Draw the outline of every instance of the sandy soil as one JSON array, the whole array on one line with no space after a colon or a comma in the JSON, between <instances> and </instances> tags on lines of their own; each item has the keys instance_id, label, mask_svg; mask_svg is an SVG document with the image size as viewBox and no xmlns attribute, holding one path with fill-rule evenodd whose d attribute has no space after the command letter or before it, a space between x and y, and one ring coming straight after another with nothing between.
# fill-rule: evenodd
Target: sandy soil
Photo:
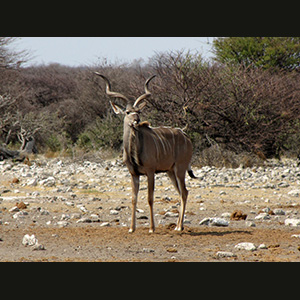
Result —
<instances>
[{"instance_id":1,"label":"sandy soil","mask_svg":"<svg viewBox=\"0 0 300 300\"><path fill-rule=\"evenodd\" d=\"M231 182L222 186L199 187L199 180L187 179L187 186L190 193L187 206L185 229L181 234L172 230L178 218L165 216L166 212L177 213L179 208L179 198L167 177L163 174L157 174L154 209L156 224L156 231L153 235L148 233L149 212L146 198L147 186L145 177L141 181L141 188L139 196L136 233L128 234L131 213L130 182L126 168L117 166L108 170L103 169L101 174L94 177L84 171L72 174L67 184L56 181L54 186L49 187L41 185L33 186L26 185L27 179L21 177L19 169L1 174L0 229L0 261L153 261L178 261L300 261L300 239L291 235L300 235L300 227L291 227L284 224L286 218L296 218L300 209L299 200L288 195L289 190L297 188L296 183L291 183L289 187L273 189L263 188L252 189L235 185ZM238 209L248 216L245 220L229 220L229 227L199 225L200 221L206 217L220 217L226 212L230 214ZM34 250L29 246L21 245L24 234L35 235L40 244L44 244L45 250ZM260 220L254 219L266 206L272 210L279 207L285 211L285 215L270 215L270 219ZM258 246L265 243L266 249L258 249L254 251L238 250L235 245L242 242L251 242ZM29 213L15 218L15 213L9 210L21 201L25 202L27 207L20 210ZM217 255L218 251L232 252L235 256L222 258ZM74 181L90 185L85 187L74 185ZM88 223L77 222L86 217L92 221ZM66 227L57 223L62 220L66 221ZM252 221L256 226L251 228L247 222ZM60 178L67 177L63 172ZM65 191L69 186L71 190ZM105 223L110 226L103 227Z\"/></svg>"}]
</instances>

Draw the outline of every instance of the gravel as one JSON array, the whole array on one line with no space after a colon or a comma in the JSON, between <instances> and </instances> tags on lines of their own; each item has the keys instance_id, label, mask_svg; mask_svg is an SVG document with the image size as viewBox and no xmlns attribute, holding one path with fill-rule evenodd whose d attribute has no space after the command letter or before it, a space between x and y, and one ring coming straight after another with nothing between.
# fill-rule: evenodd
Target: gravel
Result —
<instances>
[{"instance_id":1,"label":"gravel","mask_svg":"<svg viewBox=\"0 0 300 300\"><path fill-rule=\"evenodd\" d=\"M126 167L117 159L98 162L84 161L76 161L66 158L47 159L41 155L31 159L31 165L6 161L0 162L0 227L11 230L32 228L34 233L34 228L91 228L106 227L121 228L130 226L131 218L131 197L130 176ZM194 174L201 179L193 180L186 176L186 182L189 193L185 218L185 228L196 228L218 230L228 226L226 230L234 232L269 228L279 230L297 230L300 226L300 205L299 201L300 169L296 160L286 159L282 161L272 160L266 161L264 166L249 168L218 168L207 166L199 168L193 167ZM156 174L154 214L156 226L173 226L177 221L180 204L179 197L165 174ZM149 228L149 208L147 202L147 182L145 177L141 177L139 198L137 212L137 228ZM225 252L233 253L241 248L242 241L228 241L228 251L213 251L218 258L232 257ZM229 218L236 211L240 211L247 216L246 220ZM38 245L36 250L47 249ZM266 242L258 241L257 246ZM300 252L296 247L294 253Z\"/></svg>"}]
</instances>

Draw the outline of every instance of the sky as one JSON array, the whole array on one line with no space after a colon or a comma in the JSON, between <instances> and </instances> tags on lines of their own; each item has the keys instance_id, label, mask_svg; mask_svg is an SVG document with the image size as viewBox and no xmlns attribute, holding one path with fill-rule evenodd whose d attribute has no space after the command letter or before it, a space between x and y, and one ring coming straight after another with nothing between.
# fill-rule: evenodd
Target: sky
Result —
<instances>
[{"instance_id":1,"label":"sky","mask_svg":"<svg viewBox=\"0 0 300 300\"><path fill-rule=\"evenodd\" d=\"M174 51L183 49L201 53L204 58L208 58L212 57L211 48L213 37L22 37L13 43L16 50L28 50L31 55L31 60L24 66L44 64L57 63L69 66L79 66L92 65L101 61L104 57L111 63L129 63L142 58L145 62L157 52Z\"/></svg>"}]
</instances>

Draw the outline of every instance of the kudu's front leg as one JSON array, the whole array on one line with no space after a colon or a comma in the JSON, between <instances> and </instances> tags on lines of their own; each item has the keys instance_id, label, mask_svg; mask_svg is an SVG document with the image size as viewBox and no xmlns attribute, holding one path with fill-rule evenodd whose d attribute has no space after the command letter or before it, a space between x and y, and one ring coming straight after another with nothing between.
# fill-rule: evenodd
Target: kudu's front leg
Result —
<instances>
[{"instance_id":1,"label":"kudu's front leg","mask_svg":"<svg viewBox=\"0 0 300 300\"><path fill-rule=\"evenodd\" d=\"M139 176L132 175L131 177L132 191L132 212L131 225L129 231L129 233L133 233L135 231L136 225L136 208L138 196L139 188Z\"/></svg>"}]
</instances>

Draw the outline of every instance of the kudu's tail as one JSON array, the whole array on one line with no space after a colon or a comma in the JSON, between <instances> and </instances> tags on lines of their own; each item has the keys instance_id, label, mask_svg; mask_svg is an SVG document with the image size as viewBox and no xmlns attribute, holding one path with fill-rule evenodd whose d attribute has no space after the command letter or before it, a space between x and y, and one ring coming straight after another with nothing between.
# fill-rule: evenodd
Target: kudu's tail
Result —
<instances>
[{"instance_id":1,"label":"kudu's tail","mask_svg":"<svg viewBox=\"0 0 300 300\"><path fill-rule=\"evenodd\" d=\"M191 168L191 165L189 165L188 169L188 173L191 178L196 179L198 178L194 175L194 174Z\"/></svg>"}]
</instances>

